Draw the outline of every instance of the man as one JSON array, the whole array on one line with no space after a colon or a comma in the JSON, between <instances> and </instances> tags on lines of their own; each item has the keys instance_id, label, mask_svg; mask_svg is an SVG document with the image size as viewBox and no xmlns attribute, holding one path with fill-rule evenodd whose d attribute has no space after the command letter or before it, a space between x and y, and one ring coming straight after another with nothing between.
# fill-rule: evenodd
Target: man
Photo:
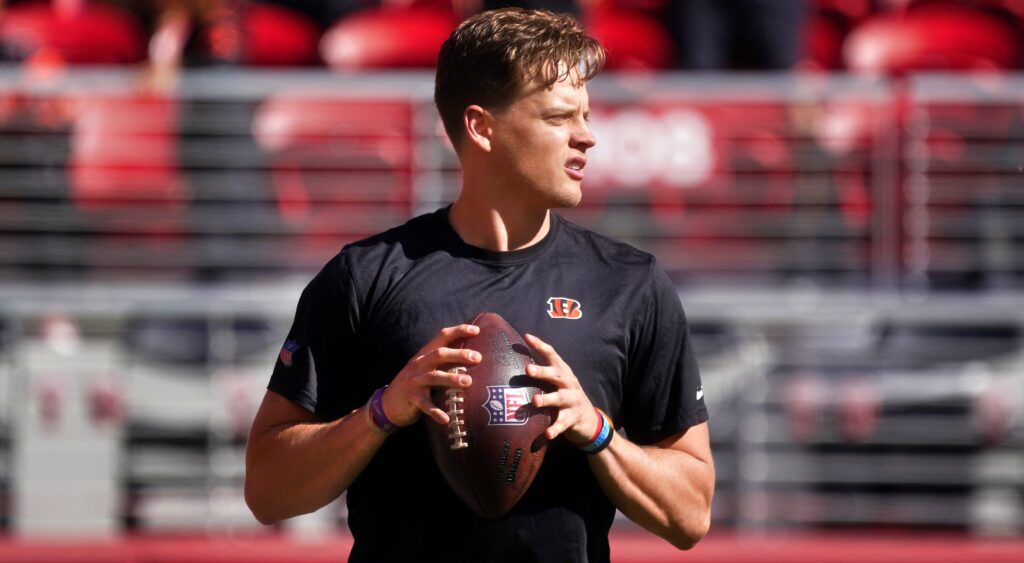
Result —
<instances>
[{"instance_id":1,"label":"man","mask_svg":"<svg viewBox=\"0 0 1024 563\"><path fill-rule=\"evenodd\" d=\"M571 17L509 8L466 19L441 48L434 97L463 169L463 186L455 204L344 249L315 277L301 296L296 318L249 437L245 499L264 524L316 510L346 492L354 544L350 561L607 561L614 508L679 548L690 548L708 529L714 475L699 377L682 309L674 289L651 255L584 230L548 210L578 204L588 151L596 142L588 128L587 81L600 71L604 53ZM558 389L534 398L534 405L557 408L547 456L530 489L508 515L492 521L475 516L452 492L432 461L425 427L449 421L428 399L431 387L469 387L471 377L441 370L444 366L479 363L481 352L448 347L478 329L461 323L482 311L496 311L520 331L545 366L533 366L528 374ZM603 420L596 406L627 433L595 438Z\"/></svg>"}]
</instances>

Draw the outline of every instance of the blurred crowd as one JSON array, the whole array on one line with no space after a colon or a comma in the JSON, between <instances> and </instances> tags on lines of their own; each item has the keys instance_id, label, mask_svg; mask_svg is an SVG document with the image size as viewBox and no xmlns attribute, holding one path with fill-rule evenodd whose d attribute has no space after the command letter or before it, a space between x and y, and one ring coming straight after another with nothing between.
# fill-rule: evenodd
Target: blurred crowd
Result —
<instances>
[{"instance_id":1,"label":"blurred crowd","mask_svg":"<svg viewBox=\"0 0 1024 563\"><path fill-rule=\"evenodd\" d=\"M1020 68L1024 19L1024 0L5 0L0 1L0 58L46 66L57 64L147 64L150 84L158 88L172 85L176 69L186 66L219 64L287 67L324 65L338 69L432 68L438 47L460 20L478 11L511 5L574 13L608 49L608 66L615 70L777 70L784 69L897 71L926 68Z\"/></svg>"}]
</instances>

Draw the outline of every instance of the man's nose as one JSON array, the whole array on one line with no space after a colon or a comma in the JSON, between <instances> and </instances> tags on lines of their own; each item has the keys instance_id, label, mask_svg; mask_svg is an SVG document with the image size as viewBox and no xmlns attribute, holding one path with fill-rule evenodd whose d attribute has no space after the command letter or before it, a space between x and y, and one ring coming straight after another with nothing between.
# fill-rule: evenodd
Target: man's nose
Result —
<instances>
[{"instance_id":1,"label":"man's nose","mask_svg":"<svg viewBox=\"0 0 1024 563\"><path fill-rule=\"evenodd\" d=\"M596 145L597 141L587 122L583 121L574 133L572 141L573 147L578 149L584 151Z\"/></svg>"}]
</instances>

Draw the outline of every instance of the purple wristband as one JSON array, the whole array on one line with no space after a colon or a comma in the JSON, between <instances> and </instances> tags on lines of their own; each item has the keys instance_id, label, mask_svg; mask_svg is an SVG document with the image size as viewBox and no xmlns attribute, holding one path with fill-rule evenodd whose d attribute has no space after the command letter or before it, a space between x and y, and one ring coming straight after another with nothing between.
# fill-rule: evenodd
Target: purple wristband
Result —
<instances>
[{"instance_id":1,"label":"purple wristband","mask_svg":"<svg viewBox=\"0 0 1024 563\"><path fill-rule=\"evenodd\" d=\"M374 392L369 402L369 410L372 423L382 432L386 434L392 434L400 428L390 421L384 411L382 403L382 396L387 384Z\"/></svg>"}]
</instances>

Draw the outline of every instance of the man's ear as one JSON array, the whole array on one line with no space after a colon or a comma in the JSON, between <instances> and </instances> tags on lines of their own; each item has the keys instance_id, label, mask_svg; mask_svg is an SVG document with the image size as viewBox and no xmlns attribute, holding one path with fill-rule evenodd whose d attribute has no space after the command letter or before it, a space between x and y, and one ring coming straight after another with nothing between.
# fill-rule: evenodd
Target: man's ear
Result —
<instances>
[{"instance_id":1,"label":"man's ear","mask_svg":"<svg viewBox=\"0 0 1024 563\"><path fill-rule=\"evenodd\" d=\"M484 152L490 152L492 148L492 130L493 114L492 114L478 105L470 105L465 110L463 116L463 123L466 136L465 141L474 145Z\"/></svg>"}]
</instances>

